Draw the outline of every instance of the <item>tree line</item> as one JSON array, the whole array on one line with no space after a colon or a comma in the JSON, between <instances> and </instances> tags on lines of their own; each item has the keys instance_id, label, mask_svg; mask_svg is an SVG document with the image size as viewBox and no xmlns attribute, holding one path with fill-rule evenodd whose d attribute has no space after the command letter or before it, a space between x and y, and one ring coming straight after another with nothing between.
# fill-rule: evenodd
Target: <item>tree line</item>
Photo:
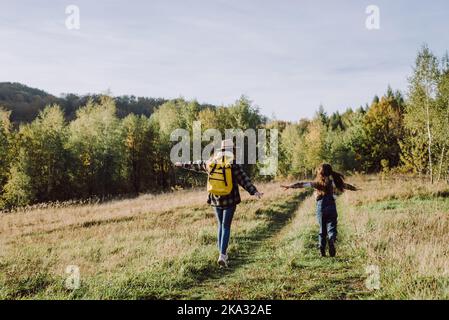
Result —
<instances>
[{"instance_id":1,"label":"tree line","mask_svg":"<svg viewBox=\"0 0 449 320\"><path fill-rule=\"evenodd\" d=\"M337 169L346 172L376 173L388 171L414 174L428 177L430 182L449 178L449 61L447 53L441 60L433 54L427 46L423 46L418 53L413 71L408 80L409 85L405 95L390 88L380 97L375 96L370 105L328 115L321 106L313 118L296 121L275 121L263 116L252 102L243 96L230 106L204 105L180 98L165 101L147 113L118 112L119 99L101 95L87 98L84 105L73 109L74 114L68 117L67 108L56 104L47 105L32 121L14 125L10 110L0 109L0 208L9 208L42 202L81 199L166 190L171 188L196 186L204 182L204 177L175 169L169 158L171 148L175 142L170 141L170 133L178 127L192 131L192 123L197 120L201 121L203 130L214 127L222 132L228 128L250 129L277 128L280 134L278 176L302 178L310 175L318 164L324 161L332 163ZM262 179L255 168L247 166L253 177Z\"/></svg>"},{"instance_id":2,"label":"tree line","mask_svg":"<svg viewBox=\"0 0 449 320\"><path fill-rule=\"evenodd\" d=\"M117 114L116 100L107 96L102 96L98 99L89 99L86 105L78 109L73 120L67 120L60 105L51 105L42 110L32 122L20 124L16 129L10 121L11 111L0 110L0 208L9 208L42 202L59 201L97 197L101 198L125 194L137 194L150 191L155 192L179 186L193 186L201 182L203 178L184 173L175 174L175 170L170 160L170 150L174 143L170 139L171 132L179 127L192 131L192 121L201 120L205 128L212 127L222 130L235 127L246 129L257 127L265 121L263 117L247 98L243 97L230 106L213 107L180 98L165 102L149 116L132 113L121 119Z\"/></svg>"},{"instance_id":3,"label":"tree line","mask_svg":"<svg viewBox=\"0 0 449 320\"><path fill-rule=\"evenodd\" d=\"M328 116L321 107L312 120L304 119L296 123L284 122L273 124L281 129L281 151L282 156L280 170L281 175L307 175L322 161L330 162L342 171L370 173L384 172L409 173L421 176L427 176L430 182L437 180L449 180L449 58L448 53L439 59L425 44L418 52L412 72L408 79L408 87L405 97L400 91L394 91L389 87L382 97L375 96L371 104L354 110L350 109L341 114L337 112Z\"/></svg>"}]
</instances>

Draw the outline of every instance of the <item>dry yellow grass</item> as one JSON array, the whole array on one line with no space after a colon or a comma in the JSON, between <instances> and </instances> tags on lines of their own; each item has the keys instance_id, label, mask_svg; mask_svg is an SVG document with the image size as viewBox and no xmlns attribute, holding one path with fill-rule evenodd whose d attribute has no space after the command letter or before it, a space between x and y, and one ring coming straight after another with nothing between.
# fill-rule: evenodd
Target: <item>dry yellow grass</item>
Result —
<instances>
[{"instance_id":1,"label":"dry yellow grass","mask_svg":"<svg viewBox=\"0 0 449 320\"><path fill-rule=\"evenodd\" d=\"M49 208L18 212L0 216L0 262L6 266L6 276L13 280L30 278L39 270L44 270L47 274L63 277L67 265L78 265L84 277L118 274L122 272L137 273L154 268L160 268L164 263L186 259L201 247L215 247L216 222L212 209L206 203L207 196L204 190L179 191L158 195L144 195L135 199L60 208ZM257 226L259 222L254 217L255 212L282 195L282 191L276 183L267 183L258 186L261 191L266 193L262 201L257 201L242 190L243 204L239 206L233 226L234 230L245 232Z\"/></svg>"},{"instance_id":2,"label":"dry yellow grass","mask_svg":"<svg viewBox=\"0 0 449 320\"><path fill-rule=\"evenodd\" d=\"M449 235L449 212L448 185L444 183L430 184L419 179L390 177L384 180L376 176L355 178L353 182L363 189L355 193L345 192L340 201L341 205L345 212L343 218L345 224L350 230L356 248L362 250L366 256L366 265L376 265L380 267L382 285L384 290L380 292L380 296L388 298L449 298L449 248L447 240Z\"/></svg>"},{"instance_id":3,"label":"dry yellow grass","mask_svg":"<svg viewBox=\"0 0 449 320\"><path fill-rule=\"evenodd\" d=\"M105 221L124 220L128 218L137 217L143 214L154 213L159 213L184 207L199 206L206 206L205 202L207 198L203 189L195 190L184 190L154 195L152 194L146 194L134 199L121 200L117 200L99 204L76 205L72 205L64 207L50 207L20 210L9 214L5 213L0 215L0 241L13 237L40 232L44 232L48 233L56 230L89 224L98 224ZM278 195L282 192L278 185L274 183L266 183L259 185L259 189L265 193L264 199L269 200ZM244 190L241 193L243 201L251 198Z\"/></svg>"}]
</instances>

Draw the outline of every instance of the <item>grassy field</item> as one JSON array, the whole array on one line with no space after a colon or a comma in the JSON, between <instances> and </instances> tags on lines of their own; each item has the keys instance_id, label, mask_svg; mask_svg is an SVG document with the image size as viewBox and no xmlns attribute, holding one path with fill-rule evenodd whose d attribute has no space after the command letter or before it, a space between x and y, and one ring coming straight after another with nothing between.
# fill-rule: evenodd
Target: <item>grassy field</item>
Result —
<instances>
[{"instance_id":1,"label":"grassy field","mask_svg":"<svg viewBox=\"0 0 449 320\"><path fill-rule=\"evenodd\" d=\"M216 222L211 208L205 203L205 190L180 191L156 196L145 195L135 199L96 204L61 207L44 207L0 216L0 299L7 299L250 299L449 299L449 186L442 184L430 186L419 181L396 178L383 179L374 177L353 177L349 181L361 187L362 191L345 193L338 198L339 216L339 235L337 258L320 258L316 249L317 227L314 212L314 200L309 190L283 192L277 183L262 184L258 188L266 194L262 201L257 201L246 196L235 215L229 252L231 261L228 270L216 266ZM75 264L80 270L81 287L74 290L65 288L66 267ZM378 268L380 277L379 290L369 290L366 285L369 266Z\"/></svg>"}]
</instances>

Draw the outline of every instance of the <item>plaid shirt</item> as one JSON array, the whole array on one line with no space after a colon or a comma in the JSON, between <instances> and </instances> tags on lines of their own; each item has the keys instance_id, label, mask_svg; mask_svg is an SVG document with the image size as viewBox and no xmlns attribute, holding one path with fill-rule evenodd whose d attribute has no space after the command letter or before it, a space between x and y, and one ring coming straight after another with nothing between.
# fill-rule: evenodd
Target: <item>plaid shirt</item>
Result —
<instances>
[{"instance_id":1,"label":"plaid shirt","mask_svg":"<svg viewBox=\"0 0 449 320\"><path fill-rule=\"evenodd\" d=\"M249 194L254 195L257 191L256 187L252 183L250 179L243 169L241 165L233 163L231 168L232 172L233 187L231 192L229 195L221 196L214 195L209 192L207 203L215 207L231 207L235 206L241 202L241 199L238 185L242 186ZM197 161L193 162L187 162L182 164L182 168L199 172L208 172L208 166L206 161Z\"/></svg>"}]
</instances>

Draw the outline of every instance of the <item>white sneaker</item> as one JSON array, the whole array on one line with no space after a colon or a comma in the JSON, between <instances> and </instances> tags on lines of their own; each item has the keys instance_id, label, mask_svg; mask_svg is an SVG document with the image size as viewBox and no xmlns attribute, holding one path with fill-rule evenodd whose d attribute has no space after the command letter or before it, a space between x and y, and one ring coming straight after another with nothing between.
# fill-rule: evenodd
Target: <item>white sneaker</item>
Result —
<instances>
[{"instance_id":1,"label":"white sneaker","mask_svg":"<svg viewBox=\"0 0 449 320\"><path fill-rule=\"evenodd\" d=\"M223 254L220 254L218 260L218 264L223 267L228 267L228 256Z\"/></svg>"}]
</instances>

